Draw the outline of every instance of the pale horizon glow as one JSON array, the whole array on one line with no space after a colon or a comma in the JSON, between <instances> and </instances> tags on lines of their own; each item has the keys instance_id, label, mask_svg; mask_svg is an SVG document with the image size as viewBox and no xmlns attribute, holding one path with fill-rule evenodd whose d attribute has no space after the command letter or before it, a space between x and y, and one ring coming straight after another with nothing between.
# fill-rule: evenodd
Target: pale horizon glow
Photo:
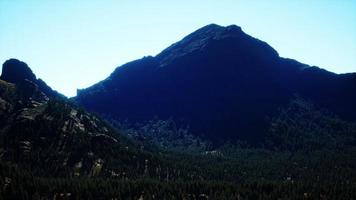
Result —
<instances>
[{"instance_id":1,"label":"pale horizon glow","mask_svg":"<svg viewBox=\"0 0 356 200\"><path fill-rule=\"evenodd\" d=\"M16 58L27 63L35 74L54 89L68 96L76 96L76 89L86 88L108 77L115 68L130 61L150 55L155 55L173 43L181 39L186 35L205 25L213 23L224 26L235 24L241 27L243 31L250 35L266 42L279 52L281 57L288 57L313 66L317 66L336 73L356 72L356 0L317 0L313 1L305 0L293 0L289 1L279 0L262 1L254 0L249 1L227 0L217 1L213 0L195 1L182 0L173 2L161 0L144 1L120 0L93 0L89 1L75 0L68 1L56 0L51 1L41 0L32 1L24 0L0 0L0 64L11 58Z\"/></svg>"}]
</instances>

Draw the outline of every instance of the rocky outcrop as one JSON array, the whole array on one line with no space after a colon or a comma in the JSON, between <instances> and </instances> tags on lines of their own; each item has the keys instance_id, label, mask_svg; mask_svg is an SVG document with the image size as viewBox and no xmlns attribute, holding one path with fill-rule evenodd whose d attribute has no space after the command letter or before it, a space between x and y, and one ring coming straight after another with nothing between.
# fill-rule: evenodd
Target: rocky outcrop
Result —
<instances>
[{"instance_id":1,"label":"rocky outcrop","mask_svg":"<svg viewBox=\"0 0 356 200\"><path fill-rule=\"evenodd\" d=\"M9 59L3 64L2 73L0 77L3 80L7 82L17 84L15 85L21 84L25 81L26 82L31 82L36 85L37 88L43 93L49 97L55 97L64 98L64 96L55 91L50 87L41 79L37 79L35 75L25 62L15 59Z\"/></svg>"},{"instance_id":2,"label":"rocky outcrop","mask_svg":"<svg viewBox=\"0 0 356 200\"><path fill-rule=\"evenodd\" d=\"M64 98L54 98L51 95L52 90L40 79L37 80L26 64L17 60L9 60L4 65L3 73L1 77L7 80L0 80L0 147L2 160L13 162L34 162L33 155L42 156L43 160L38 160L35 162L46 162L51 159L49 166L61 166L60 171L65 173L69 167L75 175L82 176L100 176L103 172L106 155L108 151L103 149L117 148L121 141L110 126L109 126L99 118L79 108ZM81 160L80 165L75 163L74 160Z\"/></svg>"},{"instance_id":3,"label":"rocky outcrop","mask_svg":"<svg viewBox=\"0 0 356 200\"><path fill-rule=\"evenodd\" d=\"M37 80L36 77L32 71L28 66L27 64L16 59L9 59L3 64L2 73L0 78L5 81L12 83L18 83L26 79L33 82Z\"/></svg>"}]
</instances>

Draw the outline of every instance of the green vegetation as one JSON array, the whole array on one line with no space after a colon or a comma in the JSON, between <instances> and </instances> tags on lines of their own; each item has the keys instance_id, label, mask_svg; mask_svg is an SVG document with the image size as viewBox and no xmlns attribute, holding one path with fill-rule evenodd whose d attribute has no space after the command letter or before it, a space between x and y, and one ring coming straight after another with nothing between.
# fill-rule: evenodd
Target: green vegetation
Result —
<instances>
[{"instance_id":1,"label":"green vegetation","mask_svg":"<svg viewBox=\"0 0 356 200\"><path fill-rule=\"evenodd\" d=\"M337 149L342 151L356 146L356 124L347 122L340 119L336 116L324 109L318 108L315 105L300 98L297 98L291 102L287 108L281 109L279 116L278 116L272 120L270 134L266 135L266 139L269 143L271 148L282 151L311 151L328 149L329 150L335 150Z\"/></svg>"},{"instance_id":2,"label":"green vegetation","mask_svg":"<svg viewBox=\"0 0 356 200\"><path fill-rule=\"evenodd\" d=\"M155 118L155 119L140 123L131 124L126 121L122 122L118 122L114 120L110 120L113 126L116 127L127 135L131 139L137 144L140 144L146 148L153 148L157 147L161 149L166 151L183 152L191 154L194 153L200 153L209 149L211 145L207 142L193 135L189 134L189 126L179 127L172 119L162 120Z\"/></svg>"},{"instance_id":3,"label":"green vegetation","mask_svg":"<svg viewBox=\"0 0 356 200\"><path fill-rule=\"evenodd\" d=\"M189 134L189 127L177 127L173 120L154 120L141 124L129 125L121 123L118 131L97 116L88 113L64 99L46 99L40 95L26 94L26 98L31 97L31 101L23 98L25 93L15 92L14 85L5 85L1 82L0 94L3 98L3 107L0 113L2 120L0 130L0 199L220 199L356 199L356 129L354 123L347 122L299 98L280 110L280 114L271 120L271 128L265 139L265 143L253 146L241 141L237 143L228 143L218 148L214 148L205 141Z\"/></svg>"}]
</instances>

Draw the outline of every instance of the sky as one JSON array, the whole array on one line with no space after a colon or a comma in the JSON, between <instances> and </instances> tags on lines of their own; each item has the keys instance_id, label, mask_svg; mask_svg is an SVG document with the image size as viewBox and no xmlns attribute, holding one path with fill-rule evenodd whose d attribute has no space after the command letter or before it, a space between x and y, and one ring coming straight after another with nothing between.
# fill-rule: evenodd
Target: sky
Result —
<instances>
[{"instance_id":1,"label":"sky","mask_svg":"<svg viewBox=\"0 0 356 200\"><path fill-rule=\"evenodd\" d=\"M54 89L68 96L75 96L77 88L85 88L109 76L115 68L130 61L149 55L155 55L173 43L181 39L186 35L207 24L214 23L225 26L235 24L239 26L248 34L265 41L278 51L281 56L295 59L301 62L320 67L336 73L356 72L356 0L213 0L181 0L177 1L161 0L61 0L0 0L0 63L4 62L10 58L16 58L27 63L35 74Z\"/></svg>"}]
</instances>

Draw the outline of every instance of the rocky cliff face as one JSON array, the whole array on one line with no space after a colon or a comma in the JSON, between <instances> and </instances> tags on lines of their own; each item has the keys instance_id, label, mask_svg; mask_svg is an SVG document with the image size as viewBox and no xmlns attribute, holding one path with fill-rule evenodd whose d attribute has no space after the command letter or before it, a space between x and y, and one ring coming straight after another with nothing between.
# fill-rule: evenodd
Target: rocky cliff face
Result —
<instances>
[{"instance_id":1,"label":"rocky cliff face","mask_svg":"<svg viewBox=\"0 0 356 200\"><path fill-rule=\"evenodd\" d=\"M133 157L129 157L123 156L129 154L136 148L124 139L120 138L119 134L103 121L79 108L64 98L56 96L50 96L45 92L41 90L39 83L46 86L44 82L36 79L34 75L25 63L15 60L5 62L2 76L5 80L0 79L0 161L16 163L25 168L34 166L44 174L38 174L42 176L91 176L110 175L110 161L113 160L130 163L127 159L133 159ZM124 168L131 164L124 164Z\"/></svg>"}]
</instances>

